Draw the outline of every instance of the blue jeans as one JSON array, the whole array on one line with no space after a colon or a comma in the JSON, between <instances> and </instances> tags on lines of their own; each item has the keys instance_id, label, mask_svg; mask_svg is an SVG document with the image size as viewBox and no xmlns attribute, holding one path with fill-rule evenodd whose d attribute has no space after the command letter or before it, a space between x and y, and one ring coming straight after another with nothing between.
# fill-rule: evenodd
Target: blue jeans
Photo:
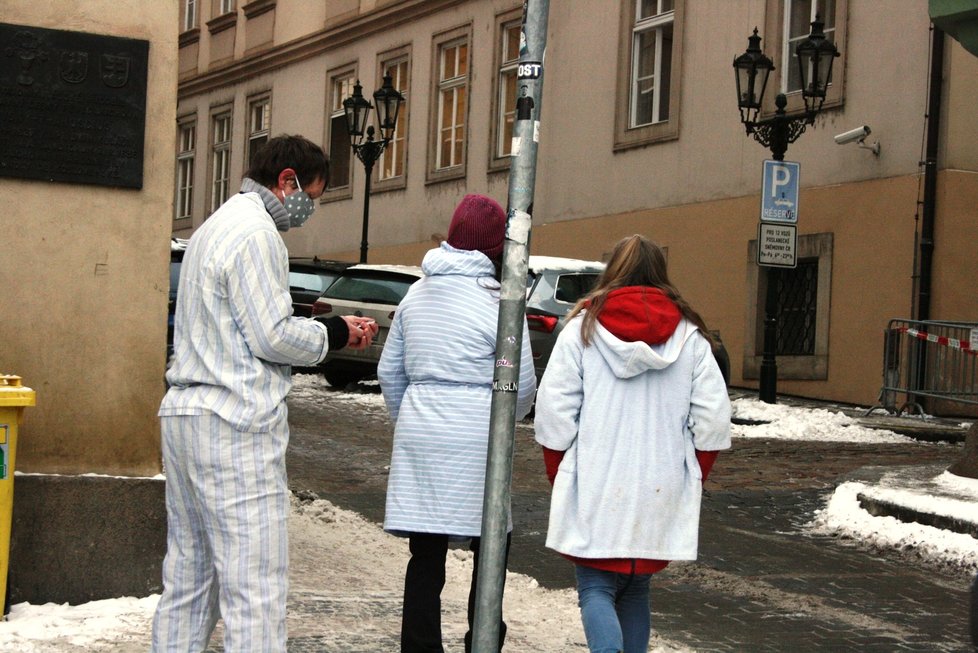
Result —
<instances>
[{"instance_id":1,"label":"blue jeans","mask_svg":"<svg viewBox=\"0 0 978 653\"><path fill-rule=\"evenodd\" d=\"M649 642L651 624L649 601L649 590L650 574L622 574L576 565L576 571L579 601L584 629L590 653L646 653Z\"/></svg>"}]
</instances>

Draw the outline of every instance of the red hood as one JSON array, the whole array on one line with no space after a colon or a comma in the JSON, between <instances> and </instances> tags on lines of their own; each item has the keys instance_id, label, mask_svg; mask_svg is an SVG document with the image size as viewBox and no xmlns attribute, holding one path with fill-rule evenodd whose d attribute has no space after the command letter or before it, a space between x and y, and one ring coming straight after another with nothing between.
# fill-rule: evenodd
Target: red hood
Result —
<instances>
[{"instance_id":1,"label":"red hood","mask_svg":"<svg viewBox=\"0 0 978 653\"><path fill-rule=\"evenodd\" d=\"M610 291L597 318L599 323L619 339L628 342L641 341L651 345L665 342L674 332L681 318L681 314L676 304L659 289L645 286L629 286Z\"/></svg>"}]
</instances>

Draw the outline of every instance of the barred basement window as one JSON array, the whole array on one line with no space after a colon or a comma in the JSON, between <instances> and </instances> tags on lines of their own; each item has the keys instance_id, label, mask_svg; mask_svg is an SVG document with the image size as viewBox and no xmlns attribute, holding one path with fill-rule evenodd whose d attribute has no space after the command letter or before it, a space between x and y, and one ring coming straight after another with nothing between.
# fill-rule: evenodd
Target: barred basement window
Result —
<instances>
[{"instance_id":1,"label":"barred basement window","mask_svg":"<svg viewBox=\"0 0 978 653\"><path fill-rule=\"evenodd\" d=\"M776 348L776 355L790 355L811 356L815 354L816 314L816 304L818 293L818 259L800 260L796 268L780 269L777 274L777 300L778 314Z\"/></svg>"},{"instance_id":2,"label":"barred basement window","mask_svg":"<svg viewBox=\"0 0 978 653\"><path fill-rule=\"evenodd\" d=\"M797 380L823 380L828 378L829 326L829 308L831 304L833 241L833 233L799 234L797 241L797 268L770 268L757 265L757 240L749 241L747 251L748 280L747 289L746 338L744 342L743 379L758 379L763 352L765 309L768 281L775 283L774 296L777 323L775 348L779 378Z\"/></svg>"}]
</instances>

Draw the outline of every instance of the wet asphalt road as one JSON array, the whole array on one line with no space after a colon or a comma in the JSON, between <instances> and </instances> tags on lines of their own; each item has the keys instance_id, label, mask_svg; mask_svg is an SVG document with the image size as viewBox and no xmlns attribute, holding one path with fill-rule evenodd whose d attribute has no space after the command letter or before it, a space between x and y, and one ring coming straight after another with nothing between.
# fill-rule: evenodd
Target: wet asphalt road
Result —
<instances>
[{"instance_id":1,"label":"wet asphalt road","mask_svg":"<svg viewBox=\"0 0 978 653\"><path fill-rule=\"evenodd\" d=\"M973 651L968 642L968 579L958 570L939 567L918 559L914 552L872 551L836 538L810 536L803 528L831 492L845 477L895 465L950 464L960 455L961 445L917 443L899 444L849 444L735 439L733 449L720 457L706 487L701 527L700 558L694 563L674 564L653 579L653 625L665 638L701 651L790 651L794 653L834 651ZM288 456L290 486L295 492L308 491L380 524L382 519L393 428L381 403L367 405L346 393L331 390L322 406L299 401L290 406L291 441ZM545 587L573 587L572 565L544 547L550 490L530 422L517 426L513 471L514 537L509 569L535 578Z\"/></svg>"}]
</instances>

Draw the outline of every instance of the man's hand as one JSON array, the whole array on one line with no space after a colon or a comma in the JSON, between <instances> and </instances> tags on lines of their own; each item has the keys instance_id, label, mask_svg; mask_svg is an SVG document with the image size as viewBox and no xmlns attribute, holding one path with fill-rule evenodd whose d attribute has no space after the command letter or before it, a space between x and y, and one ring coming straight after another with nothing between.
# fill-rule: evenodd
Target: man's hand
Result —
<instances>
[{"instance_id":1,"label":"man's hand","mask_svg":"<svg viewBox=\"0 0 978 653\"><path fill-rule=\"evenodd\" d=\"M369 318L348 315L342 317L349 329L349 336L347 344L348 348L360 350L369 346L378 332L379 328L377 324L373 319Z\"/></svg>"}]
</instances>

